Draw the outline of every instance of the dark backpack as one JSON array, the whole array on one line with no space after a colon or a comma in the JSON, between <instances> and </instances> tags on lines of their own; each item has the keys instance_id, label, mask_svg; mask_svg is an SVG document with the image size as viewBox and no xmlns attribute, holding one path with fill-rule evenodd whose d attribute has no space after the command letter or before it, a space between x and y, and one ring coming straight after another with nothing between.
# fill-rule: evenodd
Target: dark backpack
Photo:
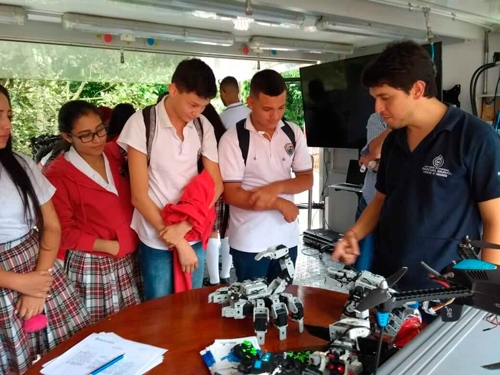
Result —
<instances>
[{"instance_id":1,"label":"dark backpack","mask_svg":"<svg viewBox=\"0 0 500 375\"><path fill-rule=\"evenodd\" d=\"M147 165L149 168L150 162L152 149L152 145L156 131L157 126L156 121L156 114L155 105L151 105L146 107L142 110L143 119L144 119L146 139L147 155ZM195 118L193 121L194 125L199 137L201 146L203 143L203 127L200 118ZM128 176L129 172L127 156L127 152L120 147L120 151L121 151L126 161L123 165L123 170L124 174ZM201 173L203 169L203 164L200 151L198 155L197 164L198 173Z\"/></svg>"},{"instance_id":2,"label":"dark backpack","mask_svg":"<svg viewBox=\"0 0 500 375\"><path fill-rule=\"evenodd\" d=\"M155 105L145 107L142 111L144 121L146 134L147 158L147 164L149 167L151 157L152 145L154 137L156 133L157 124L156 123L156 116ZM201 146L203 143L203 126L199 117L193 120L194 125L199 137ZM198 174L203 170L203 164L200 151L197 162L198 164Z\"/></svg>"},{"instance_id":3,"label":"dark backpack","mask_svg":"<svg viewBox=\"0 0 500 375\"><path fill-rule=\"evenodd\" d=\"M250 136L250 131L245 128L246 119L242 119L236 124L237 134L239 145L245 165L246 165L249 150ZM294 132L290 125L284 120L281 121L285 124L281 128L289 138L295 150L296 145L296 141Z\"/></svg>"},{"instance_id":4,"label":"dark backpack","mask_svg":"<svg viewBox=\"0 0 500 375\"><path fill-rule=\"evenodd\" d=\"M246 118L241 120L236 124L237 134L239 145L241 151L245 166L246 166L247 159L249 150L250 138L250 131L245 128ZM296 146L296 139L293 130L289 124L283 119L284 126L280 128L283 130L290 140L293 146L294 150ZM229 205L224 212L223 220L220 233L220 237L223 238L225 237L225 233L227 229L229 220Z\"/></svg>"}]
</instances>

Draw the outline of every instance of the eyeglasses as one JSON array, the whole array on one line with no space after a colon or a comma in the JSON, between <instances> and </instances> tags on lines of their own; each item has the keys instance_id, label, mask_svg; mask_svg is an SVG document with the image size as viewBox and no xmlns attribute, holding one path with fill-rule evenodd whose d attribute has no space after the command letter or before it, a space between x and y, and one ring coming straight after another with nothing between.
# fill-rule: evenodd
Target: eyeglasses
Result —
<instances>
[{"instance_id":1,"label":"eyeglasses","mask_svg":"<svg viewBox=\"0 0 500 375\"><path fill-rule=\"evenodd\" d=\"M80 136L69 133L70 136L78 138L83 143L88 143L93 141L96 135L100 138L106 136L108 131L108 127L104 125L101 125L97 130L96 132L93 132Z\"/></svg>"}]
</instances>

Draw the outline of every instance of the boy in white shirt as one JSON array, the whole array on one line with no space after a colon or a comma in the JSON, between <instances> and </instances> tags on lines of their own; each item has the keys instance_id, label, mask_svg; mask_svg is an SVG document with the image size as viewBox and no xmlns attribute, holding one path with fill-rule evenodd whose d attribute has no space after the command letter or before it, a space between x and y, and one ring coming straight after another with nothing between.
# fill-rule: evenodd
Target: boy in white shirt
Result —
<instances>
[{"instance_id":1,"label":"boy in white shirt","mask_svg":"<svg viewBox=\"0 0 500 375\"><path fill-rule=\"evenodd\" d=\"M283 244L289 248L291 258L295 263L299 239L298 210L293 201L293 195L310 189L313 183L312 163L303 133L297 125L281 120L285 111L286 97L286 84L280 74L272 70L264 70L255 74L252 79L248 104L252 112L247 117L225 133L219 144L219 156L221 171L225 189L224 198L230 206L229 242L238 281L260 277L266 277L270 281L278 276L280 272L279 262L266 259L255 261L255 255L269 247Z\"/></svg>"},{"instance_id":2,"label":"boy in white shirt","mask_svg":"<svg viewBox=\"0 0 500 375\"><path fill-rule=\"evenodd\" d=\"M210 174L215 182L216 189L214 203L218 198L223 190L218 164L217 145L212 126L201 113L217 92L215 77L210 67L199 59L183 60L175 70L167 94L155 107L156 127L149 151L147 146L145 122L142 111L135 113L127 122L118 140L118 144L128 152L128 162L131 184L132 200L135 210L132 220L132 226L140 238L139 261L144 281L144 293L147 300L173 293L173 260L172 249L176 247L183 272L192 273L192 287L197 288L202 287L204 268L205 254L200 241L188 244L184 238L185 234L192 228L188 221L166 227L161 215L161 209L168 203L177 203L184 188L198 172L198 161L200 157L204 167Z\"/></svg>"},{"instance_id":3,"label":"boy in white shirt","mask_svg":"<svg viewBox=\"0 0 500 375\"><path fill-rule=\"evenodd\" d=\"M250 111L248 107L241 103L239 95L239 86L237 80L231 76L226 76L220 83L220 96L223 103L226 107L220 115L220 117L226 129L234 128L237 122L247 117Z\"/></svg>"}]
</instances>

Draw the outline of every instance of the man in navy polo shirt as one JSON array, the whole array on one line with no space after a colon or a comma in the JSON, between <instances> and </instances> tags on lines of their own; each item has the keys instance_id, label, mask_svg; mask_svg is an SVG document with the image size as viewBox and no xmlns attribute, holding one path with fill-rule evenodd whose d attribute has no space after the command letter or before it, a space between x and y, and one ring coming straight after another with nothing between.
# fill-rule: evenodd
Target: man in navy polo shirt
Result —
<instances>
[{"instance_id":1,"label":"man in navy polo shirt","mask_svg":"<svg viewBox=\"0 0 500 375\"><path fill-rule=\"evenodd\" d=\"M482 239L500 244L500 139L490 126L479 119L457 108L447 106L438 100L434 66L429 54L419 45L409 40L389 45L377 59L367 67L363 75L363 82L375 99L375 109L393 131L387 137L383 145L376 186L376 195L358 220L345 234L344 238L335 247L332 258L347 264L353 264L359 254L358 241L376 230L378 240L375 248L372 272L388 276L405 265L409 270L397 285L402 289L424 288L437 285L429 282L426 277L427 271L419 264L422 260L438 271L457 258L457 240L468 234L473 239ZM482 259L500 265L500 252L490 249L482 249Z\"/></svg>"}]
</instances>

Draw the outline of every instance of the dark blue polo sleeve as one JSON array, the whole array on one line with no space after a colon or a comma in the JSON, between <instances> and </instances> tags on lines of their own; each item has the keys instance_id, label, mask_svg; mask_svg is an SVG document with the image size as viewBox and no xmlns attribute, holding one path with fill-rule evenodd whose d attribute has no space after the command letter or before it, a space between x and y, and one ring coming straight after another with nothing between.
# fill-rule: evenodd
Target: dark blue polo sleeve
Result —
<instances>
[{"instance_id":1,"label":"dark blue polo sleeve","mask_svg":"<svg viewBox=\"0 0 500 375\"><path fill-rule=\"evenodd\" d=\"M375 187L377 191L387 196L387 186L386 182L387 170L388 159L392 148L394 144L395 134L393 130L386 138L382 146L381 154L381 158L379 163L379 167L377 173L377 178Z\"/></svg>"},{"instance_id":2,"label":"dark blue polo sleeve","mask_svg":"<svg viewBox=\"0 0 500 375\"><path fill-rule=\"evenodd\" d=\"M493 131L489 125L481 123L477 127L476 131L472 137L469 151L464 159L466 166L471 189L472 196L475 202L482 202L500 197L500 140L498 135Z\"/></svg>"}]
</instances>

